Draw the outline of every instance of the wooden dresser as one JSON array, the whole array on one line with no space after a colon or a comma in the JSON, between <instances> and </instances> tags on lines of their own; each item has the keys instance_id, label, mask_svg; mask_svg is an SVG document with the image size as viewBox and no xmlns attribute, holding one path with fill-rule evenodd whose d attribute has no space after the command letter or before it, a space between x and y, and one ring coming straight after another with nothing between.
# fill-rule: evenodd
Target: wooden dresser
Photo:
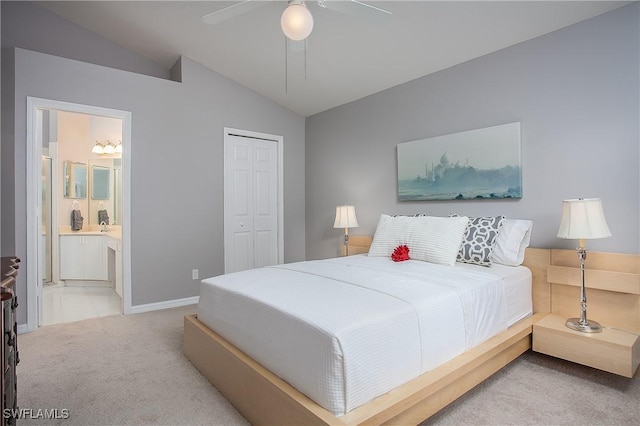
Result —
<instances>
[{"instance_id":1,"label":"wooden dresser","mask_svg":"<svg viewBox=\"0 0 640 426\"><path fill-rule=\"evenodd\" d=\"M15 290L15 283L20 261L17 257L1 257L1 266L2 280L0 288L0 296L2 303L2 311L0 328L3 333L3 343L1 346L1 356L3 369L0 378L0 388L2 392L1 405L1 410L2 425L8 425L15 424L15 419L8 410L17 410L17 391L16 366L19 361L17 342L17 334L16 309L18 305Z\"/></svg>"}]
</instances>

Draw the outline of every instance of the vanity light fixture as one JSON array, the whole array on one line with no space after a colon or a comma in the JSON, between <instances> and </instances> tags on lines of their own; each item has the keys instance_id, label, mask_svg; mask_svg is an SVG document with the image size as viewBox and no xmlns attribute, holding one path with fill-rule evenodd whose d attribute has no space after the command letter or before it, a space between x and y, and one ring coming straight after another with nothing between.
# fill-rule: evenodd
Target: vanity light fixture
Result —
<instances>
[{"instance_id":1,"label":"vanity light fixture","mask_svg":"<svg viewBox=\"0 0 640 426\"><path fill-rule=\"evenodd\" d=\"M99 154L104 154L105 152L104 145L96 141L95 145L92 148L92 153Z\"/></svg>"},{"instance_id":2,"label":"vanity light fixture","mask_svg":"<svg viewBox=\"0 0 640 426\"><path fill-rule=\"evenodd\" d=\"M108 141L107 140L107 144L104 147L104 153L107 154L113 154L116 152L115 149L116 148L114 144L112 142Z\"/></svg>"},{"instance_id":3,"label":"vanity light fixture","mask_svg":"<svg viewBox=\"0 0 640 426\"><path fill-rule=\"evenodd\" d=\"M105 144L101 143L97 141L96 142L91 151L92 153L100 155L107 154L121 154L123 151L122 143L120 140L117 145L108 140Z\"/></svg>"}]
</instances>

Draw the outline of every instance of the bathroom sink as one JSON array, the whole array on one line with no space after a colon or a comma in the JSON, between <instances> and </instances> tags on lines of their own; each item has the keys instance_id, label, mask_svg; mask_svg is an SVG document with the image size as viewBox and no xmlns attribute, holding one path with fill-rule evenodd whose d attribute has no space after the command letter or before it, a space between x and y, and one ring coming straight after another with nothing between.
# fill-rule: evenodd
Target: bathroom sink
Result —
<instances>
[{"instance_id":1,"label":"bathroom sink","mask_svg":"<svg viewBox=\"0 0 640 426\"><path fill-rule=\"evenodd\" d=\"M59 235L97 235L95 236L103 235L111 237L121 239L121 233L120 229L111 229L106 231L94 230L89 229L85 230L84 229L79 231L60 231Z\"/></svg>"}]
</instances>

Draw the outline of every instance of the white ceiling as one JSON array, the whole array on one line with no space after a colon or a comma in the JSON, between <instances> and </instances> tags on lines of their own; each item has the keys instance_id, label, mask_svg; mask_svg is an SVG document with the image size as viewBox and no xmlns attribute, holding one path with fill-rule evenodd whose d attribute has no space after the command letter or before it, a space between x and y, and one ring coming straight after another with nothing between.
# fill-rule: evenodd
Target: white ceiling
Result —
<instances>
[{"instance_id":1,"label":"white ceiling","mask_svg":"<svg viewBox=\"0 0 640 426\"><path fill-rule=\"evenodd\" d=\"M303 116L308 116L541 35L626 5L629 1L369 1L394 13L390 18L382 21L371 19L367 14L352 16L319 7L316 1L306 1L316 21L306 52L306 79L304 50L289 51L287 62L285 56L285 39L280 29L280 14L286 5L285 1L275 1L214 26L202 22L203 15L238 2L220 1L44 1L40 5L167 68L171 67L180 55L186 56Z\"/></svg>"}]
</instances>

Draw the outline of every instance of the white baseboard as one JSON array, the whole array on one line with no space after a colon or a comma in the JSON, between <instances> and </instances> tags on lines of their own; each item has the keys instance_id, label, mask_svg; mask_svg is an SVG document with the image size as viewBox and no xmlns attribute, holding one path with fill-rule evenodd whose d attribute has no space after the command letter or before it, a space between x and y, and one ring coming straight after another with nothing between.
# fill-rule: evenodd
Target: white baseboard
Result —
<instances>
[{"instance_id":1,"label":"white baseboard","mask_svg":"<svg viewBox=\"0 0 640 426\"><path fill-rule=\"evenodd\" d=\"M192 297L160 302L142 305L133 306L131 309L130 314L134 314L153 311L184 306L188 305L197 304L199 300L199 296L194 296ZM17 333L21 334L29 332L28 324L19 324L17 327Z\"/></svg>"},{"instance_id":2,"label":"white baseboard","mask_svg":"<svg viewBox=\"0 0 640 426\"><path fill-rule=\"evenodd\" d=\"M188 305L197 304L199 300L199 296L194 296L192 297L160 302L148 304L132 306L130 313L134 314L153 311L184 306Z\"/></svg>"}]
</instances>

